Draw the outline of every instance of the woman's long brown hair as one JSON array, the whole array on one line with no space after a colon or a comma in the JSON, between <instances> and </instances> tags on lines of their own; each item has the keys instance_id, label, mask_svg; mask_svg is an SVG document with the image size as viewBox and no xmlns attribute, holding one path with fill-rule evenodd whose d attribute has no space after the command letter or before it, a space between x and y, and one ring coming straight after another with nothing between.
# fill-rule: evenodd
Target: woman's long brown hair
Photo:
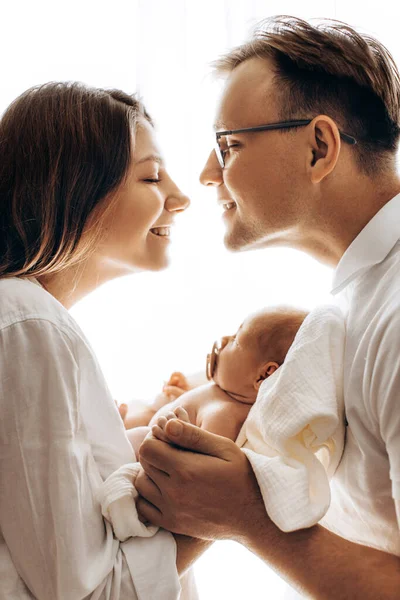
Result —
<instances>
[{"instance_id":1,"label":"woman's long brown hair","mask_svg":"<svg viewBox=\"0 0 400 600\"><path fill-rule=\"evenodd\" d=\"M101 201L109 196L124 179L130 163L134 130L139 118L151 119L137 99L118 90L102 90L75 83L49 83L26 91L11 104L0 121L0 277L21 276L38 276L59 271L78 261L89 251L98 228L93 227L94 235L88 237L87 245L80 244L84 228L95 209L99 219L108 205L100 206Z\"/></svg>"}]
</instances>

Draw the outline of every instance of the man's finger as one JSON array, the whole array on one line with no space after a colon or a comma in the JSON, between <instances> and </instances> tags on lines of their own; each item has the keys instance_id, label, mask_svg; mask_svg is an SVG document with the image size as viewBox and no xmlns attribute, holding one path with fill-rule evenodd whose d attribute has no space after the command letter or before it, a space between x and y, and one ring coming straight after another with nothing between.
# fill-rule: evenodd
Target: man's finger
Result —
<instances>
[{"instance_id":1,"label":"man's finger","mask_svg":"<svg viewBox=\"0 0 400 600\"><path fill-rule=\"evenodd\" d=\"M162 515L161 511L156 507L144 498L140 496L136 502L136 507L140 521L145 523L149 523L153 525L159 526Z\"/></svg>"},{"instance_id":2,"label":"man's finger","mask_svg":"<svg viewBox=\"0 0 400 600\"><path fill-rule=\"evenodd\" d=\"M233 453L237 448L233 442L227 438L206 431L192 424L175 419L170 419L165 426L164 432L173 444L185 449L195 452L217 457L224 460L230 460Z\"/></svg>"},{"instance_id":3,"label":"man's finger","mask_svg":"<svg viewBox=\"0 0 400 600\"><path fill-rule=\"evenodd\" d=\"M146 465L150 465L155 468L169 475L175 471L178 455L183 453L183 451L177 448L172 447L170 443L166 443L157 439L154 437L147 437L140 446L139 453L139 462L145 461Z\"/></svg>"},{"instance_id":4,"label":"man's finger","mask_svg":"<svg viewBox=\"0 0 400 600\"><path fill-rule=\"evenodd\" d=\"M161 504L162 500L162 496L160 490L155 482L142 470L137 477L135 481L135 487L140 496L144 498L158 508Z\"/></svg>"},{"instance_id":5,"label":"man's finger","mask_svg":"<svg viewBox=\"0 0 400 600\"><path fill-rule=\"evenodd\" d=\"M168 479L170 476L169 474L155 467L145 459L141 457L140 461L145 473L156 486L161 488L164 483L166 478Z\"/></svg>"}]
</instances>

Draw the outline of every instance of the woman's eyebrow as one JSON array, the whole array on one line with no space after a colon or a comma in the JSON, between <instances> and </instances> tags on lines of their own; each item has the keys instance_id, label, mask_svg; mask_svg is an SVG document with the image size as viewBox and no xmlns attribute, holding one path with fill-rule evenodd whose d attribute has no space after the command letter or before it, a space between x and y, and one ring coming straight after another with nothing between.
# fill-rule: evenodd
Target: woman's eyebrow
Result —
<instances>
[{"instance_id":1,"label":"woman's eyebrow","mask_svg":"<svg viewBox=\"0 0 400 600\"><path fill-rule=\"evenodd\" d=\"M164 162L162 158L158 155L148 155L134 162L137 164L140 164L149 161L156 162L160 164L160 166Z\"/></svg>"}]
</instances>

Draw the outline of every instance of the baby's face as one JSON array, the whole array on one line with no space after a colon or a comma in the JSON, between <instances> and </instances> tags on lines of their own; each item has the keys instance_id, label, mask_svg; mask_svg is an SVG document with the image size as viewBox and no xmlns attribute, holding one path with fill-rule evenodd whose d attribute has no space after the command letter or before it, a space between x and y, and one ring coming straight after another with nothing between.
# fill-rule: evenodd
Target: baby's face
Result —
<instances>
[{"instance_id":1,"label":"baby's face","mask_svg":"<svg viewBox=\"0 0 400 600\"><path fill-rule=\"evenodd\" d=\"M256 373L260 363L255 340L255 327L256 325L254 317L250 317L242 323L235 335L223 337L218 346L213 373L210 374L215 383L224 390L241 397L242 401L251 403L256 400L257 392L254 386L254 381L256 377Z\"/></svg>"}]
</instances>

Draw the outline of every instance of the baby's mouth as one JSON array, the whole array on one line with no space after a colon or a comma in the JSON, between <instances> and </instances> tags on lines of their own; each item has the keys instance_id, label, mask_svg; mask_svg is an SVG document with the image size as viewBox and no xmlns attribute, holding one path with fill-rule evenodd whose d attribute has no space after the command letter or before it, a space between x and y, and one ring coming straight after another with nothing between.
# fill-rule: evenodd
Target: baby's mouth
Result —
<instances>
[{"instance_id":1,"label":"baby's mouth","mask_svg":"<svg viewBox=\"0 0 400 600\"><path fill-rule=\"evenodd\" d=\"M220 350L220 346L219 342L214 342L211 353L207 355L206 368L206 375L208 380L212 380L216 370L219 352Z\"/></svg>"}]
</instances>

